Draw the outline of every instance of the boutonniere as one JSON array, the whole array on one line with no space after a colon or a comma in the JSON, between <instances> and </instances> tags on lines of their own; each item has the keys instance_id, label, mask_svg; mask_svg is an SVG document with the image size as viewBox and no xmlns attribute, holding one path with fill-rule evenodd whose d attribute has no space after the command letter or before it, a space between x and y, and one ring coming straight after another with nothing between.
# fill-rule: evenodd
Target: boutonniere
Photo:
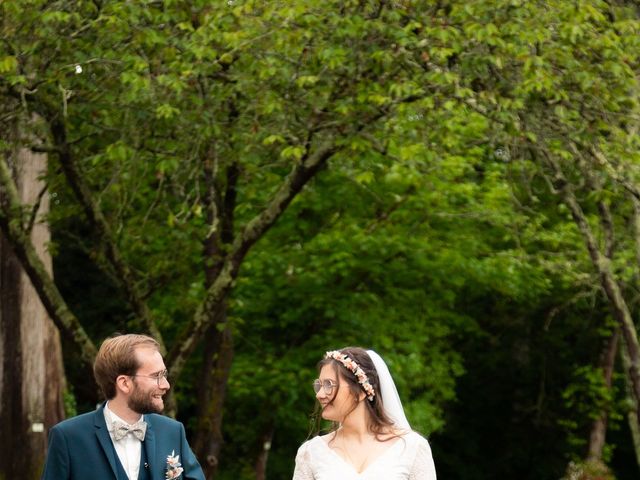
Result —
<instances>
[{"instance_id":1,"label":"boutonniere","mask_svg":"<svg viewBox=\"0 0 640 480\"><path fill-rule=\"evenodd\" d=\"M172 451L171 455L167 455L167 462L166 479L168 480L177 479L182 473L184 469L183 469L179 461L180 455L175 455L175 451Z\"/></svg>"}]
</instances>

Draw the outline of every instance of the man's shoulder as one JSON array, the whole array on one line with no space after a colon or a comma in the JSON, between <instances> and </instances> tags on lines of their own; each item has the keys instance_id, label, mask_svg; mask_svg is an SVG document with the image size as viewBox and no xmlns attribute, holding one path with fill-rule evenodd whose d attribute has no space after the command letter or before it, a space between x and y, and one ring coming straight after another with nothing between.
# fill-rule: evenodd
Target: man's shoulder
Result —
<instances>
[{"instance_id":1,"label":"man's shoulder","mask_svg":"<svg viewBox=\"0 0 640 480\"><path fill-rule=\"evenodd\" d=\"M63 420L56 425L52 428L64 431L74 429L78 427L85 427L88 425L93 425L95 421L95 415L99 411L96 410L88 412Z\"/></svg>"},{"instance_id":2,"label":"man's shoulder","mask_svg":"<svg viewBox=\"0 0 640 480\"><path fill-rule=\"evenodd\" d=\"M145 414L144 416L146 421L151 424L155 426L167 427L172 428L182 428L182 423L170 417L160 414L156 414L152 413L150 414Z\"/></svg>"}]
</instances>

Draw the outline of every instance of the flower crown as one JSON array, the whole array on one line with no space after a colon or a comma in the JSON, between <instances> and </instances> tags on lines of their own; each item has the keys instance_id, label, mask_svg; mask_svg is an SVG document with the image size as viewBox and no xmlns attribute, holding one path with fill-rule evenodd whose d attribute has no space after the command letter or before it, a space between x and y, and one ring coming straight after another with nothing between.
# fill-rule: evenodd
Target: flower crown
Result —
<instances>
[{"instance_id":1,"label":"flower crown","mask_svg":"<svg viewBox=\"0 0 640 480\"><path fill-rule=\"evenodd\" d=\"M346 368L352 372L357 378L359 383L367 395L368 401L373 401L376 392L370 383L366 374L356 362L346 355L338 351L330 351L326 353L325 358L331 358L341 363Z\"/></svg>"}]
</instances>

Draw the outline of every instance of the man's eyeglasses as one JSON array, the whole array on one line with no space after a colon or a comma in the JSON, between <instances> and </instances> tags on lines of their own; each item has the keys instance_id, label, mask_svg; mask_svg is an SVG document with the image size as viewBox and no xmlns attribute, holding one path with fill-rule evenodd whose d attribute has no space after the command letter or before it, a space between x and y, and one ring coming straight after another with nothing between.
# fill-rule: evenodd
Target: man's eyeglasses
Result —
<instances>
[{"instance_id":1,"label":"man's eyeglasses","mask_svg":"<svg viewBox=\"0 0 640 480\"><path fill-rule=\"evenodd\" d=\"M158 387L160 387L160 383L163 378L168 380L168 376L169 374L167 369L164 370L152 375L138 375L140 374L132 375L130 376L134 377L143 377L155 379L157 383Z\"/></svg>"},{"instance_id":2,"label":"man's eyeglasses","mask_svg":"<svg viewBox=\"0 0 640 480\"><path fill-rule=\"evenodd\" d=\"M334 388L338 386L338 384L328 379L323 381L316 379L313 383L313 388L316 394L322 389L326 395L331 395Z\"/></svg>"}]
</instances>

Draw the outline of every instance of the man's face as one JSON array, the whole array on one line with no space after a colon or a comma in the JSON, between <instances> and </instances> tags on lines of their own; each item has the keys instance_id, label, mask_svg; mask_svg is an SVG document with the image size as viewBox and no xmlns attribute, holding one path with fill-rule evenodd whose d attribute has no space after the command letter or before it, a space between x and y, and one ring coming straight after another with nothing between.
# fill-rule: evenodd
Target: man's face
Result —
<instances>
[{"instance_id":1,"label":"man's face","mask_svg":"<svg viewBox=\"0 0 640 480\"><path fill-rule=\"evenodd\" d=\"M141 414L154 413L161 413L164 408L163 397L169 389L170 385L165 375L166 369L164 362L160 353L156 349L145 347L141 347L135 350L140 366L133 380L134 387L127 401L128 407L132 410Z\"/></svg>"}]
</instances>

